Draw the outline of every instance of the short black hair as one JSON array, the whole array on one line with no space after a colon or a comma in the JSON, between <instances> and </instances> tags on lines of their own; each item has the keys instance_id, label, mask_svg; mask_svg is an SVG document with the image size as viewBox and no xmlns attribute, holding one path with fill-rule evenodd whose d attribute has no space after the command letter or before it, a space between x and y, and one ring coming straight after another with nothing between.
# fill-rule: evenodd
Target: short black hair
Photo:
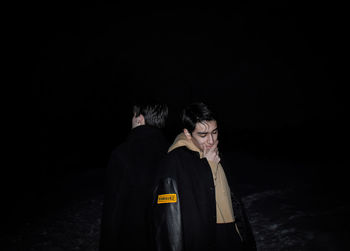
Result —
<instances>
[{"instance_id":1,"label":"short black hair","mask_svg":"<svg viewBox=\"0 0 350 251\"><path fill-rule=\"evenodd\" d=\"M193 132L195 128L197 123L204 121L209 121L216 120L215 117L216 117L213 111L205 104L201 102L197 102L189 105L185 108L183 109L181 118L182 120L183 127L186 129L191 133Z\"/></svg>"},{"instance_id":2,"label":"short black hair","mask_svg":"<svg viewBox=\"0 0 350 251\"><path fill-rule=\"evenodd\" d=\"M133 112L137 117L141 114L144 116L146 125L152 126L160 128L164 128L165 126L166 120L168 116L168 107L166 104L148 103L143 103L141 104L135 104L133 107Z\"/></svg>"}]
</instances>

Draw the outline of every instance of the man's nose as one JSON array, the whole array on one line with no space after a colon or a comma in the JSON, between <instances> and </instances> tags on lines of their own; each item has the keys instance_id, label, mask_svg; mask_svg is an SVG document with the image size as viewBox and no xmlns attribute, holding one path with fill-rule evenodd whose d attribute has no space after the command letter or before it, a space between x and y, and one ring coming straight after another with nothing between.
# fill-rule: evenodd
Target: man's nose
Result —
<instances>
[{"instance_id":1,"label":"man's nose","mask_svg":"<svg viewBox=\"0 0 350 251\"><path fill-rule=\"evenodd\" d=\"M208 143L212 145L214 142L214 140L213 135L210 134L208 139Z\"/></svg>"}]
</instances>

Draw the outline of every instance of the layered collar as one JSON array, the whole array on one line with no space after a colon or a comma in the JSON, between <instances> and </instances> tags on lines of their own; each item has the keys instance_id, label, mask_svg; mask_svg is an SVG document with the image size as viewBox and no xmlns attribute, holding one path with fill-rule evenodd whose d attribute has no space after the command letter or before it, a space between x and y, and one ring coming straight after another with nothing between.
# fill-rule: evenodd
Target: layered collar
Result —
<instances>
[{"instance_id":1,"label":"layered collar","mask_svg":"<svg viewBox=\"0 0 350 251\"><path fill-rule=\"evenodd\" d=\"M179 134L178 134L173 143L170 147L169 146L168 152L170 152L175 149L181 147L186 146L189 150L197 152L200 154L200 158L203 158L203 152L196 146L194 144L190 139L187 139L187 138L183 132Z\"/></svg>"}]
</instances>

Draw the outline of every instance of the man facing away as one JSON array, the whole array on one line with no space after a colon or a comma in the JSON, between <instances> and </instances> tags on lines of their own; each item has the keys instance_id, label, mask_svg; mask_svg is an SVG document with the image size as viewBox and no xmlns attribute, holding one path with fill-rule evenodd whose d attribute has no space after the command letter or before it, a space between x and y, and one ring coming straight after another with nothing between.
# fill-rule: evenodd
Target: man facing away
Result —
<instances>
[{"instance_id":1,"label":"man facing away","mask_svg":"<svg viewBox=\"0 0 350 251\"><path fill-rule=\"evenodd\" d=\"M112 152L106 173L106 188L101 222L100 251L113 250L147 250L150 246L150 230L149 211L152 201L152 188L154 181L157 166L159 161L166 153L168 145L161 129L165 126L165 122L168 115L168 108L166 105L150 103L152 104L142 104L133 106L132 129L125 142L120 145Z\"/></svg>"},{"instance_id":2,"label":"man facing away","mask_svg":"<svg viewBox=\"0 0 350 251\"><path fill-rule=\"evenodd\" d=\"M153 214L153 236L156 250L188 250L192 251L215 250L257 250L251 229L246 217L242 204L235 191L228 170L229 166L225 165L219 154L218 128L216 119L212 111L204 103L193 103L184 109L182 117L184 131L178 135L169 149L169 153L161 163L161 169L154 195Z\"/></svg>"}]
</instances>

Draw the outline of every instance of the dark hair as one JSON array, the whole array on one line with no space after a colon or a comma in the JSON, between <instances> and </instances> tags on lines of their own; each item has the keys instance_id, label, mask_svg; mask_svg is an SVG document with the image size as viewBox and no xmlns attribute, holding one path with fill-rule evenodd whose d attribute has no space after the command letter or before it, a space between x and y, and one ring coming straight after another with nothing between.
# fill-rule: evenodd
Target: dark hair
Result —
<instances>
[{"instance_id":1,"label":"dark hair","mask_svg":"<svg viewBox=\"0 0 350 251\"><path fill-rule=\"evenodd\" d=\"M184 128L186 129L191 133L193 132L196 126L196 123L204 121L207 121L216 120L213 112L206 104L202 103L192 103L183 110L182 115L182 123Z\"/></svg>"},{"instance_id":2,"label":"dark hair","mask_svg":"<svg viewBox=\"0 0 350 251\"><path fill-rule=\"evenodd\" d=\"M149 103L147 104L137 104L133 106L133 112L137 117L141 114L144 116L146 125L155 126L153 127L163 128L165 127L165 123L168 116L168 106L165 104L161 104Z\"/></svg>"}]
</instances>

